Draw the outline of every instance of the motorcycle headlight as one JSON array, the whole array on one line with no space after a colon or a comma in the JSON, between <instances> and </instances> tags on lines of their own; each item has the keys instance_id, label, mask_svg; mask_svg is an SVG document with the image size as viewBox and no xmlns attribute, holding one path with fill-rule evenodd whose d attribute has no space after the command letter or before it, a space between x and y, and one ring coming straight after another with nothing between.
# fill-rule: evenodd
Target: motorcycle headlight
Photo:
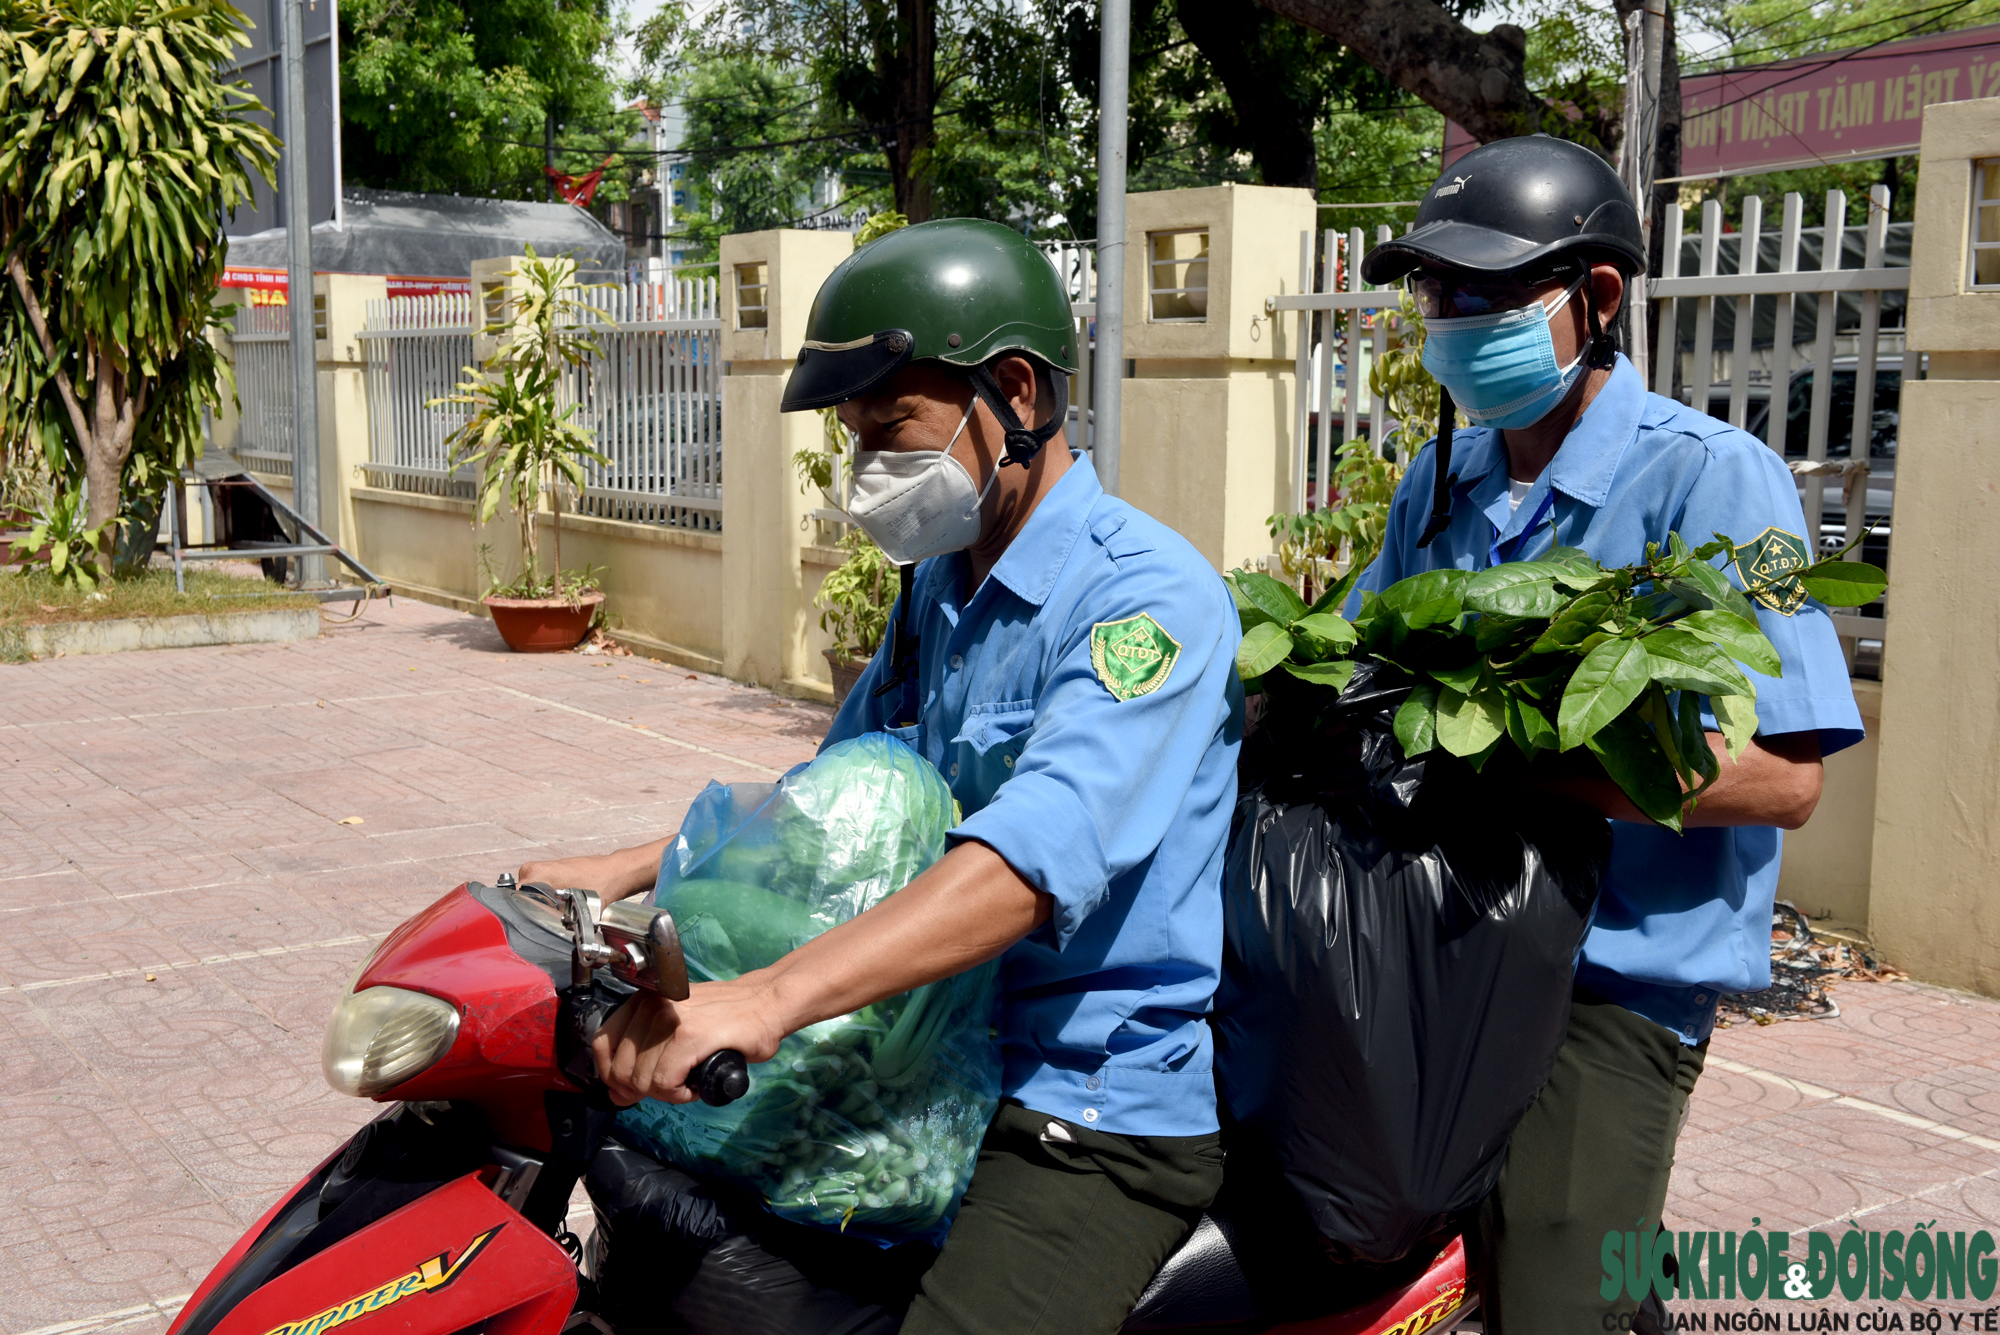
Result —
<instances>
[{"instance_id":1,"label":"motorcycle headlight","mask_svg":"<svg viewBox=\"0 0 2000 1335\"><path fill-rule=\"evenodd\" d=\"M325 1034L322 1055L323 1072L330 1086L340 1093L370 1099L429 1068L451 1048L461 1020L455 1007L437 997L390 986L374 986L346 996L338 1003Z\"/></svg>"}]
</instances>

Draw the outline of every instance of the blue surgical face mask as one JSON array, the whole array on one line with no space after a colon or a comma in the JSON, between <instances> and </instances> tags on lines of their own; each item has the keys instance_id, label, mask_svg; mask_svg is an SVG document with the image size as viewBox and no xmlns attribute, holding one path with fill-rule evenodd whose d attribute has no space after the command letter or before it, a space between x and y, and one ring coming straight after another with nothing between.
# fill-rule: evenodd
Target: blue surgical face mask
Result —
<instances>
[{"instance_id":1,"label":"blue surgical face mask","mask_svg":"<svg viewBox=\"0 0 2000 1335\"><path fill-rule=\"evenodd\" d=\"M1581 275L1551 305L1535 304L1504 312L1462 317L1434 318L1427 322L1422 364L1451 394L1453 402L1475 425L1505 429L1525 428L1544 418L1566 396L1584 366L1582 353L1565 368L1557 364L1551 329L1553 314L1564 308L1583 283Z\"/></svg>"}]
</instances>

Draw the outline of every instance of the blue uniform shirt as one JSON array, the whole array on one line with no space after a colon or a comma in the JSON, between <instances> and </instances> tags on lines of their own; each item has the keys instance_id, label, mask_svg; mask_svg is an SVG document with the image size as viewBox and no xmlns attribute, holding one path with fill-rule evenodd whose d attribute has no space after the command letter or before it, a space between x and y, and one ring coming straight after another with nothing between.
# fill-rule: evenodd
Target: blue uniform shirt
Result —
<instances>
[{"instance_id":1,"label":"blue uniform shirt","mask_svg":"<svg viewBox=\"0 0 2000 1335\"><path fill-rule=\"evenodd\" d=\"M893 631L834 719L825 746L879 728L904 738L942 771L967 815L951 837L982 841L1055 902L1052 922L1011 948L1003 961L1003 1093L1032 1109L1126 1136L1193 1136L1218 1130L1208 1014L1219 975L1222 940L1221 873L1234 803L1243 696L1234 669L1240 623L1225 584L1181 536L1102 490L1089 464L1079 461L1057 482L977 591L967 591L968 559L960 552L923 562L914 576L913 621L921 636L917 726L890 728L910 716L897 704L903 690L873 695L888 673Z\"/></svg>"},{"instance_id":2,"label":"blue uniform shirt","mask_svg":"<svg viewBox=\"0 0 2000 1335\"><path fill-rule=\"evenodd\" d=\"M1500 430L1457 430L1451 467L1458 475L1450 524L1426 550L1416 547L1430 512L1436 452L1427 448L1414 459L1391 506L1384 549L1359 586L1376 592L1401 579L1433 568L1485 569L1496 549L1506 559L1531 559L1551 547L1550 517L1562 544L1582 548L1607 567L1643 561L1646 541L1664 543L1670 530L1697 546L1718 531L1745 545L1771 527L1805 536L1804 518L1792 475L1775 453L1744 431L1646 390L1639 375L1621 355L1612 374L1519 507L1510 511L1506 453ZM1713 1028L1717 995L1769 987L1769 932L1780 863L1781 831L1770 827L1705 828L1677 835L1661 827L1613 821L1612 861L1580 959L1578 978L1586 987L1675 1031L1685 1044L1699 1043ZM1824 607L1810 601L1791 616L1759 606L1759 623L1780 654L1783 675L1774 679L1752 671L1760 735L1818 731L1824 756L1861 740L1862 725L1836 634Z\"/></svg>"}]
</instances>

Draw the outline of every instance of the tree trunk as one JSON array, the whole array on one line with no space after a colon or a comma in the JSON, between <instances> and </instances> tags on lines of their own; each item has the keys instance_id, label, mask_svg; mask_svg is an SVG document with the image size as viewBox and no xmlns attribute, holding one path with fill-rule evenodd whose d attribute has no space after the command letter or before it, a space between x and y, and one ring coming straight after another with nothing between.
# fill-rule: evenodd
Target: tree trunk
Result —
<instances>
[{"instance_id":1,"label":"tree trunk","mask_svg":"<svg viewBox=\"0 0 2000 1335\"><path fill-rule=\"evenodd\" d=\"M1212 0L1178 0L1177 12L1182 27L1225 86L1234 114L1235 122L1265 184L1318 190L1316 146L1313 133L1317 107L1302 107L1291 97L1281 70L1262 48L1263 27L1273 21L1246 3L1239 6Z\"/></svg>"},{"instance_id":2,"label":"tree trunk","mask_svg":"<svg viewBox=\"0 0 2000 1335\"><path fill-rule=\"evenodd\" d=\"M1534 132L1544 126L1545 103L1528 86L1525 75L1525 32L1505 23L1484 34L1472 31L1431 0L1258 0L1272 11L1340 41L1407 91L1464 127L1482 142Z\"/></svg>"},{"instance_id":3,"label":"tree trunk","mask_svg":"<svg viewBox=\"0 0 2000 1335\"><path fill-rule=\"evenodd\" d=\"M877 74L892 92L892 124L883 132L884 146L891 172L897 208L914 224L931 219L934 197L932 154L935 146L936 68L936 0L896 0L895 21L878 26L875 41Z\"/></svg>"},{"instance_id":4,"label":"tree trunk","mask_svg":"<svg viewBox=\"0 0 2000 1335\"><path fill-rule=\"evenodd\" d=\"M94 558L100 580L111 580L116 536L109 523L119 515L122 499L122 473L134 441L137 422L143 411L146 386L142 380L134 393L126 379L93 344L87 350L86 368L94 380L92 411L87 413L54 345L43 310L10 231L4 248L10 252L6 268L28 313L29 320L49 366L84 460L87 490L85 527L100 529Z\"/></svg>"}]
</instances>

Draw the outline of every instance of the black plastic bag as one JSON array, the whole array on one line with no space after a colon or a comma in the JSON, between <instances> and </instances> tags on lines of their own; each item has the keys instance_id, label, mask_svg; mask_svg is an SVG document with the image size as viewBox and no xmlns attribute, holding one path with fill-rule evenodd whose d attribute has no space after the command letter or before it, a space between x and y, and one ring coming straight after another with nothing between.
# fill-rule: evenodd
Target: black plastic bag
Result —
<instances>
[{"instance_id":1,"label":"black plastic bag","mask_svg":"<svg viewBox=\"0 0 2000 1335\"><path fill-rule=\"evenodd\" d=\"M586 1181L597 1219L591 1245L592 1306L624 1335L893 1335L937 1249L921 1242L885 1247L876 1242L778 1218L754 1193L720 1181L698 1179L614 1135L593 1158Z\"/></svg>"},{"instance_id":2,"label":"black plastic bag","mask_svg":"<svg viewBox=\"0 0 2000 1335\"><path fill-rule=\"evenodd\" d=\"M1566 1030L1574 964L1610 850L1608 824L1592 811L1524 783L1524 768L1504 740L1482 774L1444 752L1404 759L1392 723L1410 683L1393 669L1364 664L1337 702L1309 727L1299 727L1298 700L1283 701L1285 723L1249 737L1225 874L1225 961L1215 1016L1218 1085L1231 1127L1231 1172L1261 1160L1288 1181L1334 1261L1394 1262L1478 1202L1497 1179L1509 1134L1545 1081Z\"/></svg>"}]
</instances>

